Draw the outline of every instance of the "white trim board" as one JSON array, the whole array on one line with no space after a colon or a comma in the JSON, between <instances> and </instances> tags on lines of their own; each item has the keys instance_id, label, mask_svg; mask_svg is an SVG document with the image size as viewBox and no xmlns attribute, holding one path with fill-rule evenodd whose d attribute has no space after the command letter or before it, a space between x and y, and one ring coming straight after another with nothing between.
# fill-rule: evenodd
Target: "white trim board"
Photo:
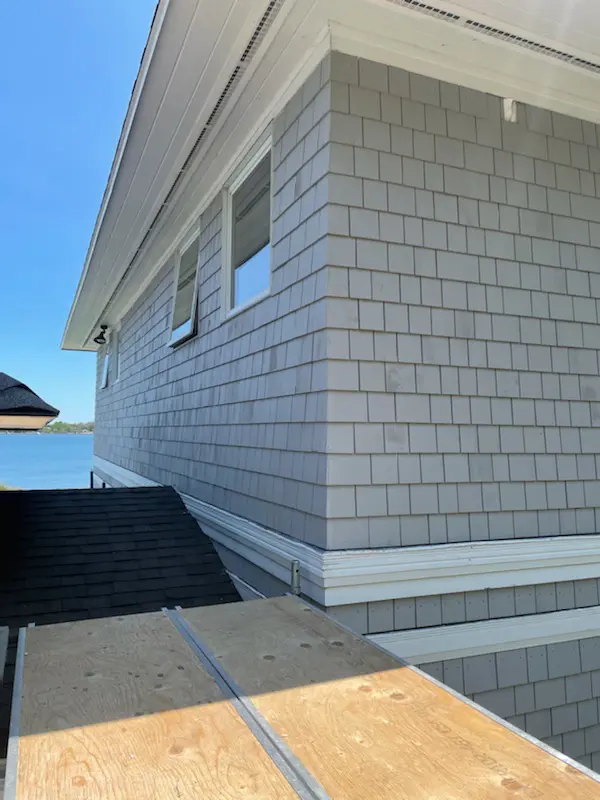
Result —
<instances>
[{"instance_id":1,"label":"white trim board","mask_svg":"<svg viewBox=\"0 0 600 800\"><path fill-rule=\"evenodd\" d=\"M183 493L182 498L190 512L213 540L289 585L292 561L300 561L301 587L305 595L325 607L365 602L574 580L600 577L600 535L564 536L535 539L513 539L372 550L341 550L323 551L269 529ZM94 471L110 484L125 486L150 486L159 484L96 456L94 460Z\"/></svg>"},{"instance_id":2,"label":"white trim board","mask_svg":"<svg viewBox=\"0 0 600 800\"><path fill-rule=\"evenodd\" d=\"M171 0L159 0L151 26L131 95L128 107L121 131L106 187L102 199L100 208L95 224L82 271L64 330L61 347L65 346L66 333L72 319L75 307L82 292L94 251L112 194L137 109L146 80L150 66L169 6Z\"/></svg>"},{"instance_id":3,"label":"white trim board","mask_svg":"<svg viewBox=\"0 0 600 800\"><path fill-rule=\"evenodd\" d=\"M146 478L135 472L128 470L117 465L98 456L94 455L93 462L93 472L104 481L113 487L139 487L160 486L161 484Z\"/></svg>"},{"instance_id":4,"label":"white trim board","mask_svg":"<svg viewBox=\"0 0 600 800\"><path fill-rule=\"evenodd\" d=\"M372 635L367 638L411 664L420 665L437 661L498 652L509 650L600 636L600 606L527 616L475 622L471 623Z\"/></svg>"}]
</instances>

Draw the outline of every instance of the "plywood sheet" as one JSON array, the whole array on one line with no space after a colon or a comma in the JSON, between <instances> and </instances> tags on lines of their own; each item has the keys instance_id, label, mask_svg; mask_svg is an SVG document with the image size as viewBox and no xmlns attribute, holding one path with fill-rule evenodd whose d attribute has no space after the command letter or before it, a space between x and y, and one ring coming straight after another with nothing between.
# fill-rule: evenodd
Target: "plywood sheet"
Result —
<instances>
[{"instance_id":1,"label":"plywood sheet","mask_svg":"<svg viewBox=\"0 0 600 800\"><path fill-rule=\"evenodd\" d=\"M17 774L17 800L129 800L197 798L286 800L297 796L209 675L204 672L179 634L165 616L158 613L28 629L24 672Z\"/></svg>"},{"instance_id":2,"label":"plywood sheet","mask_svg":"<svg viewBox=\"0 0 600 800\"><path fill-rule=\"evenodd\" d=\"M504 727L408 667L404 667L363 640L348 633L292 597L239 604L187 610L182 613L221 664L249 696L265 718L333 798L393 800L413 800L487 798L553 798L585 800L600 797L600 783Z\"/></svg>"}]
</instances>

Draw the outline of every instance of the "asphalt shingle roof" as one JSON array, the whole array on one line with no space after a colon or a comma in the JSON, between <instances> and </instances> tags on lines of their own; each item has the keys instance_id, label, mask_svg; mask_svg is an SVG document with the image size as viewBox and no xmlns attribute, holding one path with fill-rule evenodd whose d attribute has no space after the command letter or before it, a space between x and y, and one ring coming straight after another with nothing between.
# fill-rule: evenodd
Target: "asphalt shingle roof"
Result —
<instances>
[{"instance_id":1,"label":"asphalt shingle roof","mask_svg":"<svg viewBox=\"0 0 600 800\"><path fill-rule=\"evenodd\" d=\"M167 487L22 491L0 491L0 530L2 534L2 557L0 561L0 625L9 625L11 634L4 690L0 698L0 740L7 726L9 694L18 628L34 621L36 625L159 610L163 606L197 606L236 601L240 599L210 539L202 532L173 488Z\"/></svg>"},{"instance_id":2,"label":"asphalt shingle roof","mask_svg":"<svg viewBox=\"0 0 600 800\"><path fill-rule=\"evenodd\" d=\"M0 412L4 414L24 414L46 416L57 416L60 411L44 401L26 385L3 372L0 372Z\"/></svg>"}]
</instances>

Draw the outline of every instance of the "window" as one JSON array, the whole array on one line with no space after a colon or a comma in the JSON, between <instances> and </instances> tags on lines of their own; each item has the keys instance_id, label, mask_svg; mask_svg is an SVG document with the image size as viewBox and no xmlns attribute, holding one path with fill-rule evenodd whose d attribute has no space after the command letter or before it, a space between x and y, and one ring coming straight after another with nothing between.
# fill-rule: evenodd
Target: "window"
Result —
<instances>
[{"instance_id":1,"label":"window","mask_svg":"<svg viewBox=\"0 0 600 800\"><path fill-rule=\"evenodd\" d=\"M104 346L104 354L102 364L102 370L100 388L107 388L111 380L113 384L119 379L120 366L119 343L119 335L117 329L110 332L107 343Z\"/></svg>"},{"instance_id":2,"label":"window","mask_svg":"<svg viewBox=\"0 0 600 800\"><path fill-rule=\"evenodd\" d=\"M104 354L102 368L102 372L101 379L100 388L107 388L109 381L109 377L110 355L109 344L107 343L104 348Z\"/></svg>"},{"instance_id":3,"label":"window","mask_svg":"<svg viewBox=\"0 0 600 800\"><path fill-rule=\"evenodd\" d=\"M197 266L199 251L199 240L197 236L192 243L181 253L179 260L178 275L172 320L172 333L170 342L172 345L180 342L195 334L196 330L196 288Z\"/></svg>"},{"instance_id":4,"label":"window","mask_svg":"<svg viewBox=\"0 0 600 800\"><path fill-rule=\"evenodd\" d=\"M119 331L115 330L111 337L111 368L113 383L119 379L120 375L120 338Z\"/></svg>"},{"instance_id":5,"label":"window","mask_svg":"<svg viewBox=\"0 0 600 800\"><path fill-rule=\"evenodd\" d=\"M231 311L245 306L267 293L270 286L270 269L271 251L270 242L271 212L271 159L270 150L264 155L264 151L258 155L259 161L251 163L249 172L245 169L228 190L229 226L229 267L226 283L229 293L227 310Z\"/></svg>"}]
</instances>

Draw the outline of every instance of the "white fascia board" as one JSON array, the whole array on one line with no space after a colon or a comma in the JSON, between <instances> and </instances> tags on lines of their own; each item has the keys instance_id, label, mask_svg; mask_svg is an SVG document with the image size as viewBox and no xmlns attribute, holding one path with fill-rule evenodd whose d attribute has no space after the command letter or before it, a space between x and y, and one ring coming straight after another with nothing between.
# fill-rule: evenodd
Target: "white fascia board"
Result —
<instances>
[{"instance_id":1,"label":"white fascia board","mask_svg":"<svg viewBox=\"0 0 600 800\"><path fill-rule=\"evenodd\" d=\"M512 539L358 551L330 551L326 553L324 581L329 605L412 597L512 586L516 586L600 577L600 535L588 535L525 539ZM356 599L356 589L360 585L360 599Z\"/></svg>"},{"instance_id":2,"label":"white fascia board","mask_svg":"<svg viewBox=\"0 0 600 800\"><path fill-rule=\"evenodd\" d=\"M595 578L600 577L600 534L527 539L512 539L371 550L321 550L281 534L183 493L182 498L190 512L213 540L284 582L289 583L293 561L299 561L302 591L313 600L326 607L382 600L418 597L430 595ZM95 456L94 468L107 482L125 486L157 485L156 483Z\"/></svg>"},{"instance_id":3,"label":"white fascia board","mask_svg":"<svg viewBox=\"0 0 600 800\"><path fill-rule=\"evenodd\" d=\"M600 636L600 606L594 607L455 625L371 635L370 640L409 663L420 665L437 661L491 653L522 648Z\"/></svg>"},{"instance_id":4,"label":"white fascia board","mask_svg":"<svg viewBox=\"0 0 600 800\"><path fill-rule=\"evenodd\" d=\"M61 345L62 349L69 349L67 340L69 328L72 318L86 279L100 230L108 207L132 126L154 53L171 0L158 0L157 6L134 85L132 93L104 192L82 271L64 330ZM94 350L97 348L88 346L87 349Z\"/></svg>"}]
</instances>

